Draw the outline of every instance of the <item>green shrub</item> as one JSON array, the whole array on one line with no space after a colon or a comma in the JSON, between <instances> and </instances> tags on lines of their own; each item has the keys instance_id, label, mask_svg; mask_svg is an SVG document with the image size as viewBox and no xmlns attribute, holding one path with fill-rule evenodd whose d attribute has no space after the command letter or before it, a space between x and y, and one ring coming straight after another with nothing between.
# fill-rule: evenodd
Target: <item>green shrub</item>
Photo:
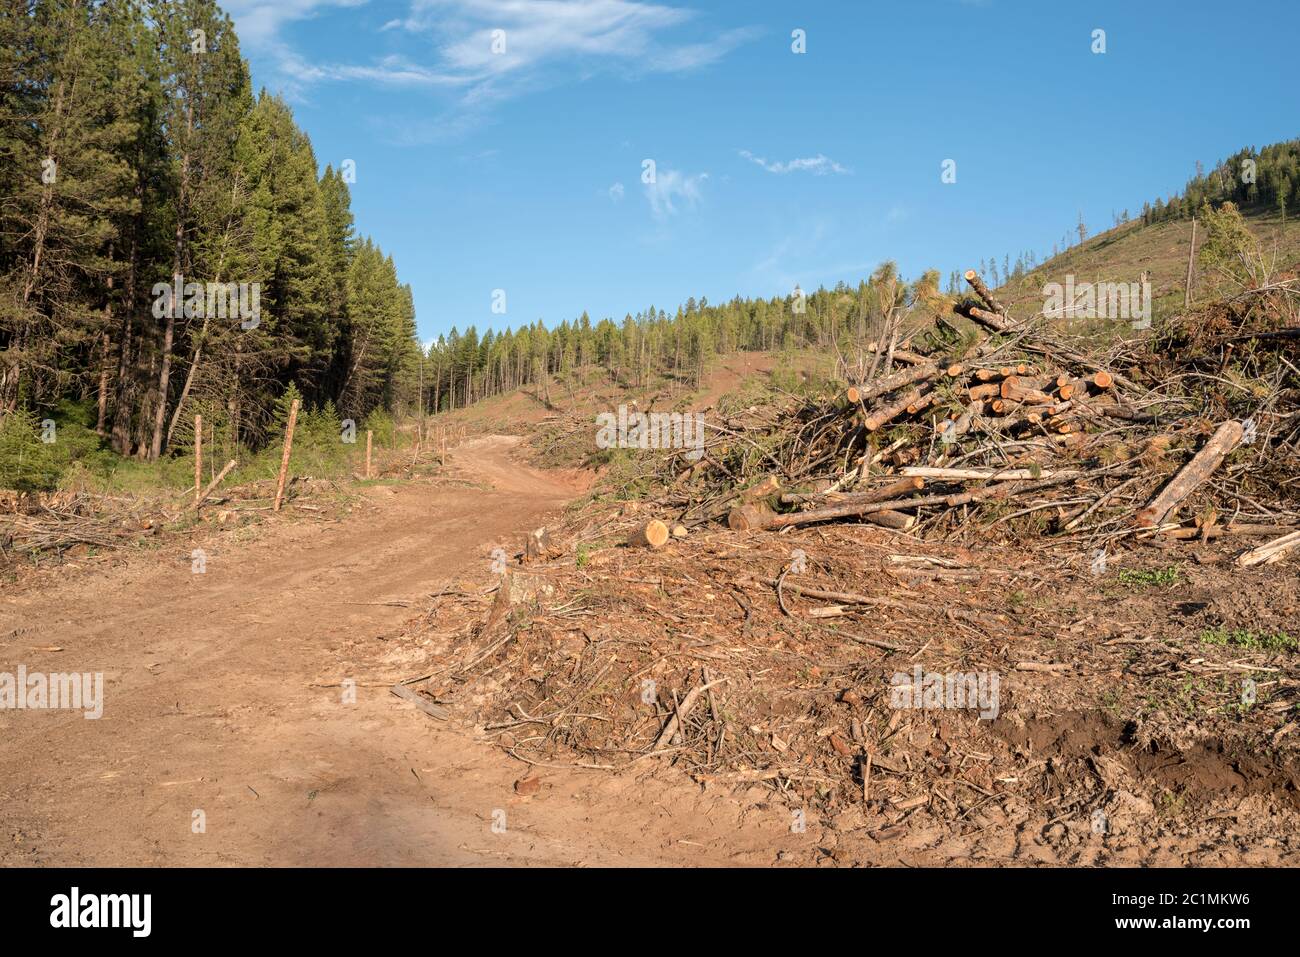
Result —
<instances>
[{"instance_id":1,"label":"green shrub","mask_svg":"<svg viewBox=\"0 0 1300 957\"><path fill-rule=\"evenodd\" d=\"M373 431L373 442L376 447L383 445L392 447L396 430L391 415L381 409L375 409L368 414L358 430L359 441L364 443L364 433L368 430Z\"/></svg>"},{"instance_id":2,"label":"green shrub","mask_svg":"<svg viewBox=\"0 0 1300 957\"><path fill-rule=\"evenodd\" d=\"M57 423L53 423L53 433L49 432L34 412L19 407L16 411L0 416L0 487L25 492L49 491L55 488L64 468L55 453L54 444L43 440L42 433L54 435L56 443L58 434Z\"/></svg>"}]
</instances>

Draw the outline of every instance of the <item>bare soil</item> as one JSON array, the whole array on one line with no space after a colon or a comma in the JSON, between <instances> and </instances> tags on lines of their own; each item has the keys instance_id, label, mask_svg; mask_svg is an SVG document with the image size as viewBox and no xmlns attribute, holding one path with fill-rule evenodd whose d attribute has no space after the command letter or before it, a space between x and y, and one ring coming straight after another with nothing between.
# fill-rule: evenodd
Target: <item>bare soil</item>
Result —
<instances>
[{"instance_id":1,"label":"bare soil","mask_svg":"<svg viewBox=\"0 0 1300 957\"><path fill-rule=\"evenodd\" d=\"M554 598L512 611L510 642L481 658L498 547L513 558L529 528L564 526L559 510L590 487L590 474L530 469L518 460L519 438L471 439L452 453L450 475L368 487L346 514L287 512L251 529L204 528L152 555L70 562L0 593L0 672L104 672L104 718L63 711L0 711L0 865L592 865L1294 865L1300 857L1300 770L1292 741L1297 653L1208 646L1198 636L1218 623L1298 630L1300 582L1294 565L1239 572L1210 544L1174 553L1133 553L1124 567L1182 567L1177 588L1102 586L1062 559L995 548L973 555L858 526L807 530L754 542L725 531L695 536L652 555L605 544L579 564L572 553L526 573L557 576ZM625 751L617 772L580 767L605 762L620 728L647 750L664 717L636 695L644 674L683 694L696 680L700 660L731 681L718 689L718 712L750 772L701 773L688 750L644 761ZM921 662L930 670L995 668L1007 676L996 722L960 712L890 712L883 677ZM773 590L746 576L776 576L796 545L811 557L807 581L901 602L812 631L780 609ZM569 687L598 696L536 743L519 709L543 715ZM451 721L434 720L389 693L392 684L439 672L460 677L417 684L451 706ZM589 540L640 519L635 505L593 530L587 517L599 504L568 513ZM1240 716L1232 708L1241 674L1259 674L1262 706ZM584 671L611 639L620 649L597 683ZM860 775L863 740L876 757L867 801ZM1068 664L1065 672L1019 672L1023 661ZM853 633L908 649L895 653L850 639ZM787 592L784 600L800 616L815 603ZM206 572L193 574L190 549L207 553Z\"/></svg>"},{"instance_id":2,"label":"bare soil","mask_svg":"<svg viewBox=\"0 0 1300 957\"><path fill-rule=\"evenodd\" d=\"M773 535L700 526L657 552L623 546L628 531L657 510L647 501L610 502L599 497L567 513L550 559L513 570L510 615L450 596L422 634L438 652L425 691L473 718L507 753L549 765L605 766L620 777L657 762L690 777L704 792L737 795L766 814L782 809L808 836L777 859L789 864L990 866L995 865L1155 866L1294 865L1300 861L1300 750L1295 732L1300 679L1300 569L1292 562L1243 570L1231 562L1241 543L1221 541L1141 544L1114 552L1105 572L1057 543L986 540L971 549L865 525L836 523ZM1000 700L987 716L982 703L895 704L893 683L913 684L916 668L928 675L996 676ZM798 552L807 567L792 572Z\"/></svg>"},{"instance_id":3,"label":"bare soil","mask_svg":"<svg viewBox=\"0 0 1300 957\"><path fill-rule=\"evenodd\" d=\"M779 816L741 826L743 805L687 786L648 788L639 777L548 770L535 794L516 794L515 783L531 769L474 738L473 730L432 720L389 693L390 686L428 665L423 649L398 639L414 615L421 620L431 596L483 578L495 547L514 548L526 532L584 487L582 477L529 470L509 458L517 439L490 437L466 442L449 463L470 481L456 489L420 482L368 488L367 501L338 522L287 517L262 526L250 541L219 531L199 541L207 556L205 574L191 572L190 543L122 561L65 566L59 582L0 595L0 672L104 672L106 705L99 721L68 711L0 711L0 865L593 865L770 862L788 830ZM342 684L356 681L356 704L344 704ZM205 830L195 834L195 811L204 812Z\"/></svg>"}]
</instances>

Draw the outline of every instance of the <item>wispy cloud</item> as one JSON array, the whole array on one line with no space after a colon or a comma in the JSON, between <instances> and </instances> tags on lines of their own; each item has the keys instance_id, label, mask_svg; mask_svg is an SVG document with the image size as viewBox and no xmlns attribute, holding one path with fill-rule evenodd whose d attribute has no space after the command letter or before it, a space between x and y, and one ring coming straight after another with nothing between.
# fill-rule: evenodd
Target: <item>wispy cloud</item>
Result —
<instances>
[{"instance_id":1,"label":"wispy cloud","mask_svg":"<svg viewBox=\"0 0 1300 957\"><path fill-rule=\"evenodd\" d=\"M817 175L835 174L840 175L847 174L852 171L820 153L813 157L794 159L787 162L771 162L746 150L740 150L739 155L771 173L782 175L794 172L807 172Z\"/></svg>"},{"instance_id":2,"label":"wispy cloud","mask_svg":"<svg viewBox=\"0 0 1300 957\"><path fill-rule=\"evenodd\" d=\"M287 23L306 19L331 6L358 6L368 0L229 0L242 38L247 32L251 45L272 56L282 79L292 88L328 81L365 81L391 86L454 91L461 108L477 108L533 90L602 73L634 77L647 74L678 73L707 67L757 35L751 27L709 34L707 39L678 35L698 17L693 10L642 0L411 0L406 16L387 20L378 32L398 36L392 43L408 47L408 57L390 56L364 64L305 63L285 42L280 32Z\"/></svg>"},{"instance_id":3,"label":"wispy cloud","mask_svg":"<svg viewBox=\"0 0 1300 957\"><path fill-rule=\"evenodd\" d=\"M280 67L299 81L309 84L324 81L365 81L392 87L415 87L454 89L466 86L466 81L430 69L398 55L389 55L369 65L312 63L285 47L276 47Z\"/></svg>"},{"instance_id":4,"label":"wispy cloud","mask_svg":"<svg viewBox=\"0 0 1300 957\"><path fill-rule=\"evenodd\" d=\"M710 175L706 172L690 175L671 169L658 169L653 182L645 183L645 193L652 212L656 219L664 220L684 209L694 208L702 198L701 187Z\"/></svg>"},{"instance_id":5,"label":"wispy cloud","mask_svg":"<svg viewBox=\"0 0 1300 957\"><path fill-rule=\"evenodd\" d=\"M733 50L758 36L758 29L745 27L726 31L706 42L688 44L664 49L654 55L649 65L654 72L685 72L705 66L721 60Z\"/></svg>"},{"instance_id":6,"label":"wispy cloud","mask_svg":"<svg viewBox=\"0 0 1300 957\"><path fill-rule=\"evenodd\" d=\"M321 10L336 7L358 7L366 4L369 0L224 0L222 5L235 21L241 46L247 49L258 50L271 49L279 43L282 29L286 24L312 18Z\"/></svg>"},{"instance_id":7,"label":"wispy cloud","mask_svg":"<svg viewBox=\"0 0 1300 957\"><path fill-rule=\"evenodd\" d=\"M615 202L621 202L625 195L625 188L622 182L616 182L608 188L607 193L610 199Z\"/></svg>"},{"instance_id":8,"label":"wispy cloud","mask_svg":"<svg viewBox=\"0 0 1300 957\"><path fill-rule=\"evenodd\" d=\"M224 0L222 5L234 20L243 55L252 57L260 64L269 65L272 74L270 86L294 99L300 99L307 87L325 80L382 80L387 78L412 80L411 70L393 63L377 63L364 68L310 62L298 54L284 38L285 28L297 22L313 19L333 9L361 7L369 0Z\"/></svg>"}]
</instances>

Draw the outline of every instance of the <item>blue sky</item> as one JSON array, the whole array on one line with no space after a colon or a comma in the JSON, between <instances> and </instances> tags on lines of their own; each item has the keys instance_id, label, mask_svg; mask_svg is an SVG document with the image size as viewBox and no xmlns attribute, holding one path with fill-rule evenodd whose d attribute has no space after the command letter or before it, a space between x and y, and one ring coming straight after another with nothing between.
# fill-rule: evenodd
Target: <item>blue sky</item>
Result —
<instances>
[{"instance_id":1,"label":"blue sky","mask_svg":"<svg viewBox=\"0 0 1300 957\"><path fill-rule=\"evenodd\" d=\"M1299 135L1294 42L1300 31L1300 5L1260 1L1236 8L1201 2L1013 2L1006 0L863 0L859 2L651 2L607 0L227 0L257 85L285 95L323 164L356 161L353 207L358 227L393 255L402 278L413 285L421 336L428 339L454 326L483 328L633 313L652 304L670 312L690 296L774 295L862 278L882 260L894 259L909 277L930 266L948 272L1030 248L1046 255L1082 214L1092 232L1110 227L1113 213L1182 187L1199 159L1208 167L1242 145L1261 145ZM941 165L956 161L956 183L941 183ZM1095 29L1105 30L1106 53L1092 53ZM505 290L505 315L491 312L497 289ZM806 53L793 52L793 30L804 30ZM643 183L644 160L655 161L655 183ZM504 31L504 52L493 52L494 30Z\"/></svg>"}]
</instances>

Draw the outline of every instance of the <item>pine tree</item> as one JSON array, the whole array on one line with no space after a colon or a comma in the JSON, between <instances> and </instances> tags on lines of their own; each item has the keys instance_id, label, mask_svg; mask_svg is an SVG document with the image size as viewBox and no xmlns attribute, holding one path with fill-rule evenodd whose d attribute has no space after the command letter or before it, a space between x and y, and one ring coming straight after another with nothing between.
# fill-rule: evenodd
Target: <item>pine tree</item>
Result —
<instances>
[{"instance_id":1,"label":"pine tree","mask_svg":"<svg viewBox=\"0 0 1300 957\"><path fill-rule=\"evenodd\" d=\"M261 324L268 338L268 359L281 374L299 379L310 397L316 397L328 366L337 329L330 321L331 306L337 303L337 287L328 270L338 256L331 244L325 206L310 143L294 122L290 110L280 98L262 92L249 115L239 155L249 186L251 223L256 260L255 278L261 283Z\"/></svg>"},{"instance_id":2,"label":"pine tree","mask_svg":"<svg viewBox=\"0 0 1300 957\"><path fill-rule=\"evenodd\" d=\"M191 413L201 412L223 450L266 441L276 400L293 383L318 416L344 393L352 364L362 372L358 400L368 407L411 401L420 372L412 292L398 281L396 266L373 246L363 270L354 269L353 225L347 186L331 167L319 175L310 142L282 102L264 95L254 102L231 22L212 0L10 0L0 5L0 265L0 415L49 406L60 398L96 397L95 429L120 453L153 457L191 445ZM499 336L472 367L464 391L505 381ZM260 292L257 316L229 315L228 288ZM353 289L362 297L363 322L354 330L347 301ZM440 370L435 387L445 391L452 381Z\"/></svg>"},{"instance_id":3,"label":"pine tree","mask_svg":"<svg viewBox=\"0 0 1300 957\"><path fill-rule=\"evenodd\" d=\"M220 197L229 185L235 166L235 149L241 121L249 106L249 77L231 21L211 0L153 0L149 15L155 25L165 97L161 119L172 167L168 183L172 278L188 282L205 276L212 264L201 261L202 237L219 226L224 205ZM188 318L172 293L159 329L159 372L153 404L153 424L148 456L156 459L162 451L178 322Z\"/></svg>"},{"instance_id":4,"label":"pine tree","mask_svg":"<svg viewBox=\"0 0 1300 957\"><path fill-rule=\"evenodd\" d=\"M25 84L6 87L3 100L23 121L6 125L2 147L11 160L0 221L5 258L0 271L12 277L13 287L0 314L0 411L14 408L25 368L32 380L26 394L35 405L49 402L61 384L55 372L71 354L79 371L106 367L104 333L111 321L112 287L123 274L121 229L131 212L129 142L133 132L129 116L122 115L119 86L125 54L129 52L128 19L134 8L117 0L92 6L82 0L50 0L26 12L7 7L0 35L18 48L10 55L28 71Z\"/></svg>"}]
</instances>

